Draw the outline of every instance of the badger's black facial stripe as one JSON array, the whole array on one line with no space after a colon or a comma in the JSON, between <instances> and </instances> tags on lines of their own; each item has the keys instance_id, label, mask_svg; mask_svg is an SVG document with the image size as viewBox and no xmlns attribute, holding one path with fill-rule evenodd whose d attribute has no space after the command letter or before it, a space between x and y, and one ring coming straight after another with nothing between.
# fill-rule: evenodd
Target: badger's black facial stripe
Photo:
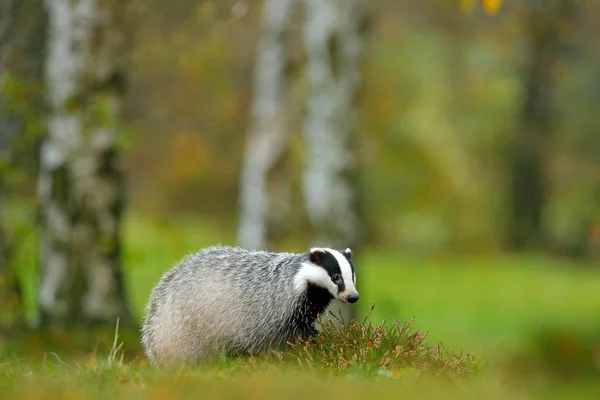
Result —
<instances>
[{"instance_id":1,"label":"badger's black facial stripe","mask_svg":"<svg viewBox=\"0 0 600 400\"><path fill-rule=\"evenodd\" d=\"M312 251L310 256L312 262L326 270L328 274L332 280L337 286L339 291L345 291L345 286L344 282L342 278L342 272L339 265L337 260L334 255L329 252L324 250L318 249L319 250Z\"/></svg>"}]
</instances>

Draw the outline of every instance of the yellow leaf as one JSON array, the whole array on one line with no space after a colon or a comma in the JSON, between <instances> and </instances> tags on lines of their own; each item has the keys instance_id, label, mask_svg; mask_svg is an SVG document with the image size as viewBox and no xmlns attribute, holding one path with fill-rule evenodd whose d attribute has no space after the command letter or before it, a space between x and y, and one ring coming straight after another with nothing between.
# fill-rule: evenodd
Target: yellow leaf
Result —
<instances>
[{"instance_id":1,"label":"yellow leaf","mask_svg":"<svg viewBox=\"0 0 600 400\"><path fill-rule=\"evenodd\" d=\"M482 0L482 5L486 13L490 15L494 15L497 13L501 6L503 2L502 0Z\"/></svg>"}]
</instances>

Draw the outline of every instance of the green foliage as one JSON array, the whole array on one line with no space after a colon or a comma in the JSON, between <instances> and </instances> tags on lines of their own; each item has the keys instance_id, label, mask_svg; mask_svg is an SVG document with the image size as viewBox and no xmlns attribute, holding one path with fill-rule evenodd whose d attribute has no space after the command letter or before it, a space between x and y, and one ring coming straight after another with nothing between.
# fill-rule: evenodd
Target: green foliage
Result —
<instances>
[{"instance_id":1,"label":"green foliage","mask_svg":"<svg viewBox=\"0 0 600 400\"><path fill-rule=\"evenodd\" d=\"M0 76L0 116L12 116L21 122L21 129L19 133L19 139L15 141L14 145L15 151L21 151L25 148L31 146L32 141L36 140L42 134L45 121L40 114L40 110L39 106L43 88L40 81L36 78L22 76L8 71L4 71Z\"/></svg>"},{"instance_id":2,"label":"green foliage","mask_svg":"<svg viewBox=\"0 0 600 400\"><path fill-rule=\"evenodd\" d=\"M11 271L3 271L0 275L0 332L9 331L16 328L20 328L20 324L22 315L22 310L20 300L14 291L15 283L15 278Z\"/></svg>"},{"instance_id":3,"label":"green foliage","mask_svg":"<svg viewBox=\"0 0 600 400\"><path fill-rule=\"evenodd\" d=\"M11 267L19 280L24 310L18 311L24 314L29 323L34 323L37 315L36 303L37 299L37 279L38 266L37 262L38 242L35 207L35 203L27 198L12 195L9 199L5 199L3 218L3 223L9 235L8 240L8 244L12 247L13 253L11 259L12 263Z\"/></svg>"},{"instance_id":4,"label":"green foliage","mask_svg":"<svg viewBox=\"0 0 600 400\"><path fill-rule=\"evenodd\" d=\"M120 125L119 115L117 113L114 102L117 100L111 92L99 92L94 95L89 108L89 116L86 123L95 128L100 127L118 128Z\"/></svg>"}]
</instances>

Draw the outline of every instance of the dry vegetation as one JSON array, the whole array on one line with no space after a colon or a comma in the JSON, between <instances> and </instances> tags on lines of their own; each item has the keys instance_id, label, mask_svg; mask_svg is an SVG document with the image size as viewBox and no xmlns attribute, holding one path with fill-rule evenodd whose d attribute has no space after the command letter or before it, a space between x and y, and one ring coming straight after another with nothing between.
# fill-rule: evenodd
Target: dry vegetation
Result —
<instances>
[{"instance_id":1,"label":"dry vegetation","mask_svg":"<svg viewBox=\"0 0 600 400\"><path fill-rule=\"evenodd\" d=\"M394 377L407 373L428 374L435 376L463 376L476 371L477 364L472 356L465 354L457 354L444 348L441 343L433 346L428 344L426 333L411 330L414 318L402 325L397 319L391 326L384 321L376 325L368 321L368 315L362 324L355 320L346 325L340 316L332 315L328 321L321 321L322 330L316 338L291 344L287 351L275 355L281 363L288 361L296 361L300 368L322 372L359 373L367 376L380 375Z\"/></svg>"}]
</instances>

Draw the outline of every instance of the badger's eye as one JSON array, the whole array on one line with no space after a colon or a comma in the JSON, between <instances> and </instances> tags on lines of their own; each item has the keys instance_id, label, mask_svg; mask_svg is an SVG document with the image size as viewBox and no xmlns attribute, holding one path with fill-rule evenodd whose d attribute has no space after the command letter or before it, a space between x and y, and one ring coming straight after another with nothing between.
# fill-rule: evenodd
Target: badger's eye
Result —
<instances>
[{"instance_id":1,"label":"badger's eye","mask_svg":"<svg viewBox=\"0 0 600 400\"><path fill-rule=\"evenodd\" d=\"M334 274L332 277L332 281L339 281L341 278L339 274Z\"/></svg>"}]
</instances>

